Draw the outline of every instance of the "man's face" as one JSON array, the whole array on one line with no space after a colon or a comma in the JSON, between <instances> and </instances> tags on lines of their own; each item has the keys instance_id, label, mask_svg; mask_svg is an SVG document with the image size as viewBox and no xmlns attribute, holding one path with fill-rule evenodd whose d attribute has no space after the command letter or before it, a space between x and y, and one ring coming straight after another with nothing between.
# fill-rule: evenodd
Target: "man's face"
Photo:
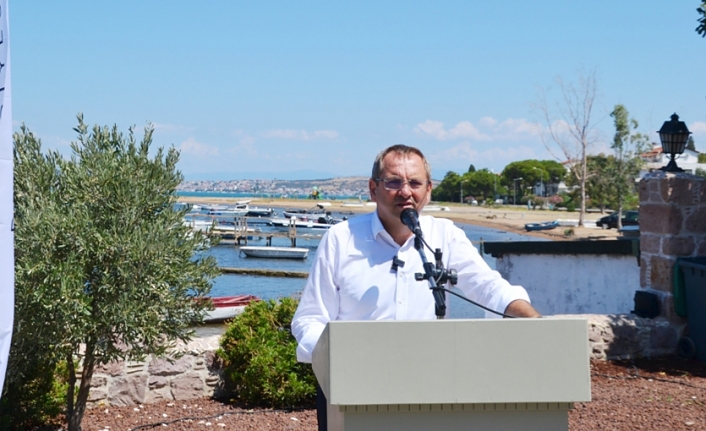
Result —
<instances>
[{"instance_id":1,"label":"man's face","mask_svg":"<svg viewBox=\"0 0 706 431\"><path fill-rule=\"evenodd\" d=\"M423 160L416 153L405 156L394 153L389 153L385 157L379 181L369 180L370 198L377 203L377 212L385 227L401 224L400 215L405 208L413 208L419 212L429 201L431 193L431 183L427 181L427 176Z\"/></svg>"}]
</instances>

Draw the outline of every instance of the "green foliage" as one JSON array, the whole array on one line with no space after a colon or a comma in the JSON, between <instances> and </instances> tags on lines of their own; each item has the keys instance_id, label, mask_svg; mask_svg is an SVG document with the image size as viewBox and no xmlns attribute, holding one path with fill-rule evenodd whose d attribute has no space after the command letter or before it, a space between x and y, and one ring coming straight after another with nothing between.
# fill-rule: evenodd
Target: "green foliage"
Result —
<instances>
[{"instance_id":1,"label":"green foliage","mask_svg":"<svg viewBox=\"0 0 706 431\"><path fill-rule=\"evenodd\" d=\"M440 184L433 188L432 193L432 200L436 201L457 202L459 201L459 196L460 190L459 185L461 178L458 174L449 170Z\"/></svg>"},{"instance_id":2,"label":"green foliage","mask_svg":"<svg viewBox=\"0 0 706 431\"><path fill-rule=\"evenodd\" d=\"M67 380L67 369L65 362L53 365L43 357L30 358L31 363L25 366L25 373L20 380L13 378L13 384L8 385L12 390L8 391L12 396L4 396L0 401L0 429L8 431L20 431L34 428L44 424L56 417L63 411L67 401L66 397L68 385Z\"/></svg>"},{"instance_id":3,"label":"green foliage","mask_svg":"<svg viewBox=\"0 0 706 431\"><path fill-rule=\"evenodd\" d=\"M532 159L509 163L502 172L503 183L508 187L509 193L514 194L516 191L518 203L526 193L529 187L534 193L534 187L542 185L546 188L548 184L557 184L564 180L566 175L566 171L562 164L551 160L536 160ZM515 181L518 178L522 179Z\"/></svg>"},{"instance_id":4,"label":"green foliage","mask_svg":"<svg viewBox=\"0 0 706 431\"><path fill-rule=\"evenodd\" d=\"M271 300L251 303L245 310L231 322L221 340L221 347L216 353L224 362L226 379L229 389L233 390L237 398L246 404L278 408L311 406L315 398L316 388L315 378L310 365L296 362L296 341L291 332L291 322L299 302L291 298L283 298L278 302Z\"/></svg>"},{"instance_id":5,"label":"green foliage","mask_svg":"<svg viewBox=\"0 0 706 431\"><path fill-rule=\"evenodd\" d=\"M698 163L706 163L706 153L699 153L698 156Z\"/></svg>"},{"instance_id":6,"label":"green foliage","mask_svg":"<svg viewBox=\"0 0 706 431\"><path fill-rule=\"evenodd\" d=\"M696 168L695 171L695 175L705 178L706 178L706 170L700 168Z\"/></svg>"},{"instance_id":7,"label":"green foliage","mask_svg":"<svg viewBox=\"0 0 706 431\"><path fill-rule=\"evenodd\" d=\"M77 127L78 141L71 144L72 156L67 160L55 151L42 152L41 143L24 125L14 136L15 268L16 285L15 324L4 398L14 399L23 390L25 379L32 377L32 367L39 365L43 376L48 376L63 359L68 365L67 415L70 431L79 430L95 366L114 360L137 360L148 354L164 355L177 340L187 341L192 337L191 324L202 319L207 302L191 299L207 295L218 271L214 258L198 258L207 245L207 238L199 233L192 233L182 222L185 210L175 211L176 189L183 177L176 169L179 153L172 148L165 153L161 147L149 158L153 130L148 126L141 142L136 142L132 129L126 137L114 127L95 127L90 131L79 114ZM81 383L76 394L73 385L78 379Z\"/></svg>"},{"instance_id":8,"label":"green foliage","mask_svg":"<svg viewBox=\"0 0 706 431\"><path fill-rule=\"evenodd\" d=\"M697 12L700 14L700 18L698 20L699 24L695 30L699 34L703 37L706 37L706 2L702 2L699 8L697 8Z\"/></svg>"}]
</instances>

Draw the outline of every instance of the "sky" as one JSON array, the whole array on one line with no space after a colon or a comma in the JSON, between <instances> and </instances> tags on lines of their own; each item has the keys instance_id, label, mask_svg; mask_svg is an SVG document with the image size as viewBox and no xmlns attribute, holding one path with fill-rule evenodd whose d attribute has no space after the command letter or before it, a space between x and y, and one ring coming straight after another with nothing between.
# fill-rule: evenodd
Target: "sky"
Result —
<instances>
[{"instance_id":1,"label":"sky","mask_svg":"<svg viewBox=\"0 0 706 431\"><path fill-rule=\"evenodd\" d=\"M557 147L546 139L547 125L538 106L544 92L552 121L562 118L560 77L566 86L579 84L580 75L596 74L597 94L591 118L597 138L590 152L607 152L615 130L610 113L616 104L623 104L645 133L658 144L657 130L675 111L691 130L698 150L706 152L706 40L696 33L699 1L652 0L436 1L270 1L266 2L155 0L88 1L9 0L14 130L24 124L42 140L43 147L69 154L78 112L88 124L116 125L125 132L134 125L139 138L147 124L154 125L154 145L179 149L181 156L178 166L187 180L225 180L251 178L308 179L369 174L375 155L391 144L418 146L430 160L434 179L441 179L449 171L466 172L470 165L499 172L510 162L529 159L565 161Z\"/></svg>"}]
</instances>

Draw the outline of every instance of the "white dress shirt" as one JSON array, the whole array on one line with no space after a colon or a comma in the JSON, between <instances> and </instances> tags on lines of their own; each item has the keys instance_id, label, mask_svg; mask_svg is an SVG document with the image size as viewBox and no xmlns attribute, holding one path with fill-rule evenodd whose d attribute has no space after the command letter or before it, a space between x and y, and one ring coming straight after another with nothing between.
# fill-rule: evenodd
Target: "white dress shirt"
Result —
<instances>
[{"instance_id":1,"label":"white dress shirt","mask_svg":"<svg viewBox=\"0 0 706 431\"><path fill-rule=\"evenodd\" d=\"M435 303L427 280L415 281L415 273L424 273L421 257L414 246L414 236L400 247L385 230L376 212L372 212L335 225L322 237L300 303L292 322L292 332L298 342L297 359L301 362L311 362L313 350L327 322L334 320L412 320L435 319ZM448 220L421 215L420 224L426 241L432 249L440 248L443 253L443 264L446 269L455 269L458 274L458 286L468 298L502 313L512 301L519 299L530 301L524 287L511 285L488 266L462 230ZM404 266L393 270L392 263L395 256L404 262ZM435 262L433 253L424 247L428 262ZM497 317L494 313L486 312L486 317Z\"/></svg>"}]
</instances>

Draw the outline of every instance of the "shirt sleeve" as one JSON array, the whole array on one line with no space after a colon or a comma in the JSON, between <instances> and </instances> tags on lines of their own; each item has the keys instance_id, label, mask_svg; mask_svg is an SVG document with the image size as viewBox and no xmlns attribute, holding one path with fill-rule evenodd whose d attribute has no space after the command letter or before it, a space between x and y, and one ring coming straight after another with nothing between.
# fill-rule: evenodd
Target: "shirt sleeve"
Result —
<instances>
[{"instance_id":1,"label":"shirt sleeve","mask_svg":"<svg viewBox=\"0 0 706 431\"><path fill-rule=\"evenodd\" d=\"M458 274L458 280L457 287L470 299L500 313L504 312L509 304L519 298L530 302L529 296L523 287L511 284L496 271L491 269L462 230L453 225L448 233L449 248L450 252L448 267L456 269ZM486 311L485 318L500 318L497 314Z\"/></svg>"},{"instance_id":2,"label":"shirt sleeve","mask_svg":"<svg viewBox=\"0 0 706 431\"><path fill-rule=\"evenodd\" d=\"M296 352L298 362L312 363L312 353L320 336L328 322L337 318L339 309L338 293L333 274L334 270L333 266L337 260L334 241L327 232L323 237L318 247L310 273L304 288L300 302L292 322L292 332L298 343Z\"/></svg>"}]
</instances>

